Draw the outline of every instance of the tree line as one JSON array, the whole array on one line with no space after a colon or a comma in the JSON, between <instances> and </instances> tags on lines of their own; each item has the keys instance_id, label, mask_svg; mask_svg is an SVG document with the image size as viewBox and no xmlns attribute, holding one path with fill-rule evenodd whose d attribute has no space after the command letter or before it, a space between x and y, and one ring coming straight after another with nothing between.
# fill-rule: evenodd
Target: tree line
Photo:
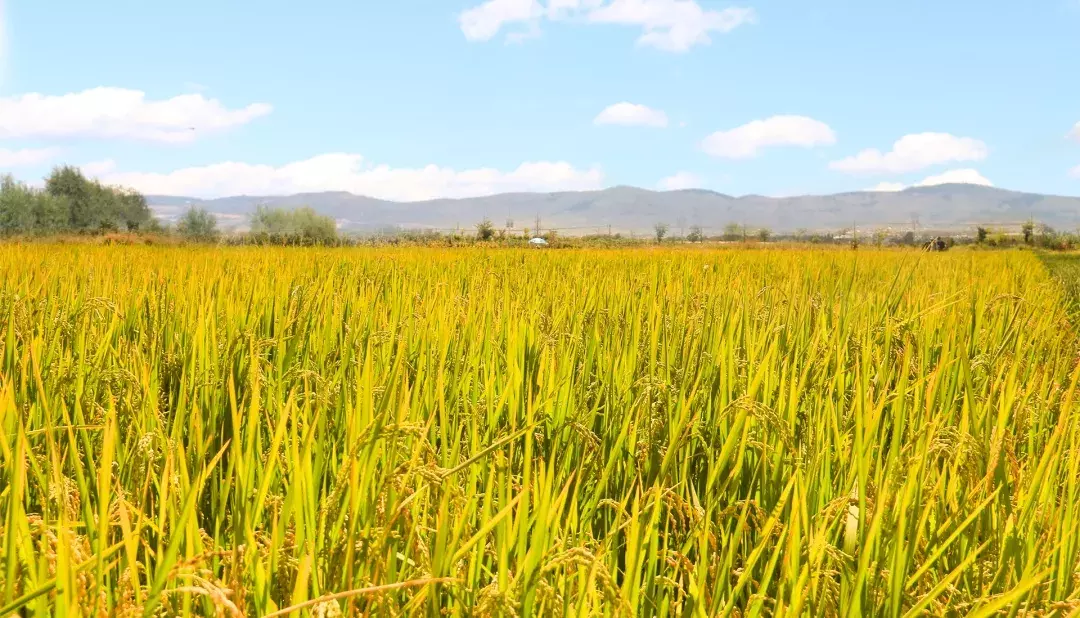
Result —
<instances>
[{"instance_id":1,"label":"tree line","mask_svg":"<svg viewBox=\"0 0 1080 618\"><path fill-rule=\"evenodd\" d=\"M121 231L153 231L158 225L151 213L144 196L134 190L104 185L96 180L89 179L77 168L69 166L56 167L45 180L43 188L32 187L17 181L10 175L0 176L0 235L37 235L63 233L94 234Z\"/></svg>"},{"instance_id":2,"label":"tree line","mask_svg":"<svg viewBox=\"0 0 1080 618\"><path fill-rule=\"evenodd\" d=\"M95 235L122 232L168 236L174 235L188 241L201 242L217 242L223 238L215 215L198 206L190 207L172 225L153 216L146 199L141 193L128 188L106 185L95 179L88 178L75 166L61 166L54 169L45 180L42 187L34 187L18 181L10 175L0 176L0 236L43 236L61 234ZM289 210L259 206L250 219L250 232L232 235L227 239L233 243L303 245L336 244L340 241L335 220L308 207Z\"/></svg>"},{"instance_id":3,"label":"tree line","mask_svg":"<svg viewBox=\"0 0 1080 618\"><path fill-rule=\"evenodd\" d=\"M319 214L312 208L281 209L260 205L250 217L250 229L247 233L230 235L227 240L230 244L295 245L301 246L341 244L342 239L338 234L336 221L331 217ZM217 226L217 219L213 214L200 207L192 206L176 222L175 233L188 240L202 242L215 242L221 239L221 233Z\"/></svg>"}]
</instances>

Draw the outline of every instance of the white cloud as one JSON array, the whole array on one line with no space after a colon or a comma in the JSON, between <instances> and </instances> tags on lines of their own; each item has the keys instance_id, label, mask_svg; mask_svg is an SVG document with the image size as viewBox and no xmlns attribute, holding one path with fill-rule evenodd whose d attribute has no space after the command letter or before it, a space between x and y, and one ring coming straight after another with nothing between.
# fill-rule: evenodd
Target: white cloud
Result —
<instances>
[{"instance_id":1,"label":"white cloud","mask_svg":"<svg viewBox=\"0 0 1080 618\"><path fill-rule=\"evenodd\" d=\"M951 170L940 174L927 177L915 183L914 187L923 187L947 184L968 184L992 187L993 183L973 168ZM888 192L895 192L904 190L909 187L902 183L890 182L882 182L867 191Z\"/></svg>"},{"instance_id":2,"label":"white cloud","mask_svg":"<svg viewBox=\"0 0 1080 618\"><path fill-rule=\"evenodd\" d=\"M201 94L180 95L166 100L147 100L145 93L135 90L101 87L74 93L56 96L33 93L0 99L0 138L68 138L72 137L125 138L175 143L192 141L200 136L247 123L271 112L271 105L257 103L238 109L229 109L217 100L204 98Z\"/></svg>"},{"instance_id":3,"label":"white cloud","mask_svg":"<svg viewBox=\"0 0 1080 618\"><path fill-rule=\"evenodd\" d=\"M694 0L613 0L610 4L595 9L588 16L588 20L595 23L605 23L640 26L644 31L637 41L639 45L654 47L665 51L684 52L698 44L707 44L711 42L709 34L713 32L724 34L742 25L756 22L756 15L753 9L732 7L717 11L704 9Z\"/></svg>"},{"instance_id":4,"label":"white cloud","mask_svg":"<svg viewBox=\"0 0 1080 618\"><path fill-rule=\"evenodd\" d=\"M831 162L828 167L835 170L852 173L905 173L944 163L984 160L989 152L984 142L972 138L958 137L945 133L928 133L905 135L895 142L891 151L884 153L876 149L866 149L853 156Z\"/></svg>"},{"instance_id":5,"label":"white cloud","mask_svg":"<svg viewBox=\"0 0 1080 618\"><path fill-rule=\"evenodd\" d=\"M958 169L947 171L938 175L930 176L917 183L916 186L931 186L945 184L969 184L985 186L994 186L992 182L983 176L976 169Z\"/></svg>"},{"instance_id":6,"label":"white cloud","mask_svg":"<svg viewBox=\"0 0 1080 618\"><path fill-rule=\"evenodd\" d=\"M606 0L548 0L546 15L550 20L557 20L571 17L580 12L591 9L595 9L603 5Z\"/></svg>"},{"instance_id":7,"label":"white cloud","mask_svg":"<svg viewBox=\"0 0 1080 618\"><path fill-rule=\"evenodd\" d=\"M881 182L874 187L866 190L873 192L896 192L904 190L907 186L902 183L892 182Z\"/></svg>"},{"instance_id":8,"label":"white cloud","mask_svg":"<svg viewBox=\"0 0 1080 618\"><path fill-rule=\"evenodd\" d=\"M1077 141L1080 141L1080 122L1077 122L1068 136L1071 137Z\"/></svg>"},{"instance_id":9,"label":"white cloud","mask_svg":"<svg viewBox=\"0 0 1080 618\"><path fill-rule=\"evenodd\" d=\"M486 41L494 37L505 25L539 19L544 13L543 8L537 0L490 0L463 12L459 16L459 24L466 38L471 41Z\"/></svg>"},{"instance_id":10,"label":"white cloud","mask_svg":"<svg viewBox=\"0 0 1080 618\"><path fill-rule=\"evenodd\" d=\"M663 128L669 124L667 116L663 111L653 109L644 105L621 102L607 107L594 119L594 124L606 125L642 126Z\"/></svg>"},{"instance_id":11,"label":"white cloud","mask_svg":"<svg viewBox=\"0 0 1080 618\"><path fill-rule=\"evenodd\" d=\"M3 172L4 168L8 168L33 165L43 163L52 159L59 154L60 150L55 148L27 149L12 150L0 148L0 172Z\"/></svg>"},{"instance_id":12,"label":"white cloud","mask_svg":"<svg viewBox=\"0 0 1080 618\"><path fill-rule=\"evenodd\" d=\"M459 25L469 41L486 41L492 39L505 27L515 24L531 24L527 33L532 33L542 19L559 20L578 18L585 23L636 26L643 30L637 44L674 52L685 52L695 45L711 43L710 33L726 33L742 25L756 22L756 13L750 8L731 7L721 10L705 9L695 0L547 0L546 7L538 0L489 0L459 14ZM508 35L511 41L522 40L521 32Z\"/></svg>"},{"instance_id":13,"label":"white cloud","mask_svg":"<svg viewBox=\"0 0 1080 618\"><path fill-rule=\"evenodd\" d=\"M416 201L443 197L456 198L489 195L506 192L573 190L589 190L602 188L603 174L599 169L580 170L565 162L528 162L507 173L490 167L459 171L434 165L417 168L392 168L386 165L368 166L359 154L331 153L277 167L236 162L227 162L183 169L168 173L117 172L104 175L101 179L106 183L132 187L144 193L205 197L236 195L269 195L324 191L345 191L372 197L403 201Z\"/></svg>"},{"instance_id":14,"label":"white cloud","mask_svg":"<svg viewBox=\"0 0 1080 618\"><path fill-rule=\"evenodd\" d=\"M806 148L823 145L835 144L836 136L832 129L824 123L808 117L791 115L780 115L761 120L756 120L727 131L718 131L706 137L702 143L703 151L713 156L738 159L756 157L764 147L779 146L797 146Z\"/></svg>"},{"instance_id":15,"label":"white cloud","mask_svg":"<svg viewBox=\"0 0 1080 618\"><path fill-rule=\"evenodd\" d=\"M105 160L95 161L84 164L79 167L83 174L90 177L99 177L113 172L117 168L115 161L110 158Z\"/></svg>"},{"instance_id":16,"label":"white cloud","mask_svg":"<svg viewBox=\"0 0 1080 618\"><path fill-rule=\"evenodd\" d=\"M671 191L696 188L700 188L703 183L701 178L692 172L680 171L673 175L662 179L658 185L662 190Z\"/></svg>"},{"instance_id":17,"label":"white cloud","mask_svg":"<svg viewBox=\"0 0 1080 618\"><path fill-rule=\"evenodd\" d=\"M1076 178L1080 178L1080 165L1078 165L1070 170L1070 172L1069 172L1071 176Z\"/></svg>"}]
</instances>

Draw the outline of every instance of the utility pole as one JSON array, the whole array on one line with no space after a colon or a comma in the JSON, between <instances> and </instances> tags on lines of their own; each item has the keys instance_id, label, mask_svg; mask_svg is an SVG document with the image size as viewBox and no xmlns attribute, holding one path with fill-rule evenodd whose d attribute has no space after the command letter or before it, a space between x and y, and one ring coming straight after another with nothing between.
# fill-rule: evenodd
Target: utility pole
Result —
<instances>
[{"instance_id":1,"label":"utility pole","mask_svg":"<svg viewBox=\"0 0 1080 618\"><path fill-rule=\"evenodd\" d=\"M541 237L541 219L539 214L537 212L535 220L535 233L536 237Z\"/></svg>"}]
</instances>

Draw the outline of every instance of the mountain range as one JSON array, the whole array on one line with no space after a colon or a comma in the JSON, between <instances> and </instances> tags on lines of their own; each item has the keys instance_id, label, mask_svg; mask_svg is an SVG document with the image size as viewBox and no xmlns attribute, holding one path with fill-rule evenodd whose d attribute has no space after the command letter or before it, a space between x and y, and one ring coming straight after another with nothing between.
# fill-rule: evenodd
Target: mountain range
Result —
<instances>
[{"instance_id":1,"label":"mountain range","mask_svg":"<svg viewBox=\"0 0 1080 618\"><path fill-rule=\"evenodd\" d=\"M666 223L675 234L697 224L708 234L718 233L726 224L735 223L753 228L767 227L775 232L809 231L833 231L851 227L904 229L916 224L925 229L951 230L970 229L973 225L1008 226L1032 219L1062 230L1080 227L1080 198L1027 193L969 184L948 184L910 188L895 192L856 192L786 197L748 195L737 197L702 189L655 191L625 186L593 191L541 193L510 193L481 197L405 202L395 202L340 192L305 193L283 196L239 196L210 199L169 196L146 196L157 217L173 219L193 205L216 214L223 229L244 229L250 214L260 205L276 208L310 207L337 220L342 231L362 233L391 229L470 229L486 218L498 228L535 229L538 219L542 230L555 229L568 236L602 232L651 233L656 223Z\"/></svg>"}]
</instances>

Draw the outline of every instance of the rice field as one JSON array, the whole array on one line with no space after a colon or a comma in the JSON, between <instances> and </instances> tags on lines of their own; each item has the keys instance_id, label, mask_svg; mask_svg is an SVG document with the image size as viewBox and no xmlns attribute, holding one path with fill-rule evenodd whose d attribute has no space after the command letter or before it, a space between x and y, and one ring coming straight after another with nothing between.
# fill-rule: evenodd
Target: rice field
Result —
<instances>
[{"instance_id":1,"label":"rice field","mask_svg":"<svg viewBox=\"0 0 1080 618\"><path fill-rule=\"evenodd\" d=\"M407 250L73 246L0 244L0 615L233 616L1064 616L1080 614L1080 424L1078 347L1061 288L1031 252L810 250Z\"/></svg>"},{"instance_id":2,"label":"rice field","mask_svg":"<svg viewBox=\"0 0 1080 618\"><path fill-rule=\"evenodd\" d=\"M1040 256L1047 269L1060 284L1064 292L1065 302L1070 312L1070 316L1073 323L1080 322L1080 253L1045 253Z\"/></svg>"}]
</instances>

